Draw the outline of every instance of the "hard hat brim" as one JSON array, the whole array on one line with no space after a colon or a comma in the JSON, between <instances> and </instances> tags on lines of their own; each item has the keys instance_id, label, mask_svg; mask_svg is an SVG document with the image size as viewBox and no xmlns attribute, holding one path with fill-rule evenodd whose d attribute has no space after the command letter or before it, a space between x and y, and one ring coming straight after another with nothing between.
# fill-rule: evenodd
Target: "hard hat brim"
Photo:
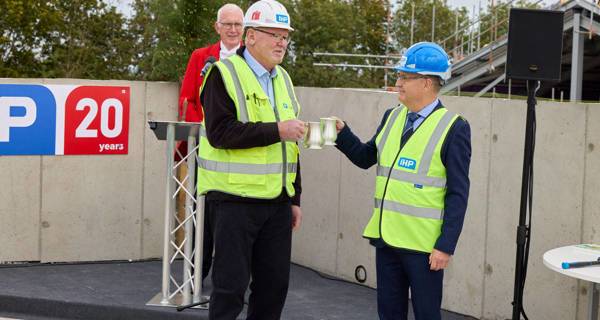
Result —
<instances>
[{"instance_id":1,"label":"hard hat brim","mask_svg":"<svg viewBox=\"0 0 600 320\"><path fill-rule=\"evenodd\" d=\"M295 30L291 27L280 24L274 23L246 23L244 26L244 28L259 28L257 27L271 28L282 29L290 31L294 31Z\"/></svg>"}]
</instances>

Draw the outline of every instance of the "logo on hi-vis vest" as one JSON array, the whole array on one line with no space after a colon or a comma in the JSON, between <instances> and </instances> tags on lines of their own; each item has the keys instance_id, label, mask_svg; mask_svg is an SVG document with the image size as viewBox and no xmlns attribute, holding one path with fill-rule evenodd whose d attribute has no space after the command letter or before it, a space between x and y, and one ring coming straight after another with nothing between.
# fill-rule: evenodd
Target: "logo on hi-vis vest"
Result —
<instances>
[{"instance_id":1,"label":"logo on hi-vis vest","mask_svg":"<svg viewBox=\"0 0 600 320\"><path fill-rule=\"evenodd\" d=\"M414 170L416 167L416 161L412 159L401 157L398 162L398 166L402 167L403 168Z\"/></svg>"}]
</instances>

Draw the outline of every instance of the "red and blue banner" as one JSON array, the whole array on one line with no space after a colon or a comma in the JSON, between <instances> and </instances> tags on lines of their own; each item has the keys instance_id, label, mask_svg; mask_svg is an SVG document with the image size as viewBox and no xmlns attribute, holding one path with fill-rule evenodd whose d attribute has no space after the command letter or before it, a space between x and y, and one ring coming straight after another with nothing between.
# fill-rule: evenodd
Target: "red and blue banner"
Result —
<instances>
[{"instance_id":1,"label":"red and blue banner","mask_svg":"<svg viewBox=\"0 0 600 320\"><path fill-rule=\"evenodd\" d=\"M89 86L67 85L11 84L0 84L0 155L86 155L109 154L128 154L129 115L130 109L130 86Z\"/></svg>"}]
</instances>

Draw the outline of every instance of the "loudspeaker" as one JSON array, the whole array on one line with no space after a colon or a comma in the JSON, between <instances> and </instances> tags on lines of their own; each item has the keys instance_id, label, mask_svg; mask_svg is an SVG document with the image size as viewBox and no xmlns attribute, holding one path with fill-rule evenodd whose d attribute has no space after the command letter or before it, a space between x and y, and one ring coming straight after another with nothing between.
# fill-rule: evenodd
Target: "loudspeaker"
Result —
<instances>
[{"instance_id":1,"label":"loudspeaker","mask_svg":"<svg viewBox=\"0 0 600 320\"><path fill-rule=\"evenodd\" d=\"M512 8L510 12L506 72L506 78L532 80L560 81L562 48L564 12L560 11L543 10Z\"/></svg>"}]
</instances>

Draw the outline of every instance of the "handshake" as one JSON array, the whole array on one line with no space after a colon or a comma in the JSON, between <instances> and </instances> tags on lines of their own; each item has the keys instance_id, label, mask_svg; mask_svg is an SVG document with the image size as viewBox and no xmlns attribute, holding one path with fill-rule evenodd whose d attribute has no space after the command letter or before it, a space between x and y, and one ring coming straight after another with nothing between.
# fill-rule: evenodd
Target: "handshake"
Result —
<instances>
[{"instance_id":1,"label":"handshake","mask_svg":"<svg viewBox=\"0 0 600 320\"><path fill-rule=\"evenodd\" d=\"M321 118L320 122L305 122L297 119L289 120L277 123L280 137L282 141L293 141L304 140L305 147L312 149L321 149L322 144L329 145L335 145L335 141L338 133L342 130L345 125L343 121L333 115L332 117L326 118Z\"/></svg>"}]
</instances>

